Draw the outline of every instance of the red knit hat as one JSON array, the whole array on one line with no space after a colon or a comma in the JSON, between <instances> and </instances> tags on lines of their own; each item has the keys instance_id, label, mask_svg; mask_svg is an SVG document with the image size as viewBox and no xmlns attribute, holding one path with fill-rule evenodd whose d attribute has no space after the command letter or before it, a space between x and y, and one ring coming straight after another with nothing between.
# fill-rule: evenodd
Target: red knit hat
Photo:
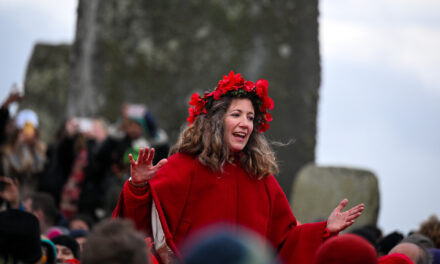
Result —
<instances>
[{"instance_id":1,"label":"red knit hat","mask_svg":"<svg viewBox=\"0 0 440 264\"><path fill-rule=\"evenodd\" d=\"M379 264L413 264L413 262L409 257L404 254L400 253L394 253L392 254L386 255L379 258Z\"/></svg>"},{"instance_id":2,"label":"red knit hat","mask_svg":"<svg viewBox=\"0 0 440 264\"><path fill-rule=\"evenodd\" d=\"M361 237L357 235L353 234L346 234L330 238L319 247L315 255L315 264L337 264L341 263L350 264L376 264L378 263L376 251L372 245L368 241Z\"/></svg>"}]
</instances>

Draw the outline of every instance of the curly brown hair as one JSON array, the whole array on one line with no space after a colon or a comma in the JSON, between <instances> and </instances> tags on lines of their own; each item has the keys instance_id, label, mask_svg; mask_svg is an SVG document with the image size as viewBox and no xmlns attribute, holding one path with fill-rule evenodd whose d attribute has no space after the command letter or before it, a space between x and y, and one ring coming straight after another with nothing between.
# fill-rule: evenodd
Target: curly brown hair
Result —
<instances>
[{"instance_id":1,"label":"curly brown hair","mask_svg":"<svg viewBox=\"0 0 440 264\"><path fill-rule=\"evenodd\" d=\"M224 142L224 116L232 101L237 98L228 96L224 96L219 100L215 101L207 113L197 117L193 124L190 125L180 134L178 142L171 148L170 155L180 152L197 156L199 161L203 164L210 167L214 171L219 170L221 171L226 162L231 162L232 153ZM255 130L256 124L261 121L262 116L255 102L252 98L248 98L252 103L255 111L254 128L245 147L238 156L243 169L253 177L260 178L275 174L279 171L274 152L263 134Z\"/></svg>"},{"instance_id":2,"label":"curly brown hair","mask_svg":"<svg viewBox=\"0 0 440 264\"><path fill-rule=\"evenodd\" d=\"M422 223L418 232L419 233L426 236L431 239L434 243L435 248L440 248L440 221L437 217L436 215L431 215L428 220Z\"/></svg>"}]
</instances>

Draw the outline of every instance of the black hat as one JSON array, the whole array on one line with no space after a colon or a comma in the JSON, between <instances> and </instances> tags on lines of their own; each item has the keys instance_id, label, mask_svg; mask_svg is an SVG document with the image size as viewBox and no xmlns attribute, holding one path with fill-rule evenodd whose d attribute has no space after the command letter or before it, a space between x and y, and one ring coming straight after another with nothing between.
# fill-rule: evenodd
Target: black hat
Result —
<instances>
[{"instance_id":1,"label":"black hat","mask_svg":"<svg viewBox=\"0 0 440 264\"><path fill-rule=\"evenodd\" d=\"M404 237L400 232L399 232L396 231L389 234L381 239L378 244L378 252L380 252L386 255L387 254L388 254L390 250L400 242Z\"/></svg>"},{"instance_id":2,"label":"black hat","mask_svg":"<svg viewBox=\"0 0 440 264\"><path fill-rule=\"evenodd\" d=\"M0 213L0 256L11 257L15 260L27 263L35 263L42 257L42 251L40 237L40 231L38 219L32 214L19 210L10 209Z\"/></svg>"},{"instance_id":3,"label":"black hat","mask_svg":"<svg viewBox=\"0 0 440 264\"><path fill-rule=\"evenodd\" d=\"M89 233L87 230L77 229L75 230L71 230L69 234L69 236L75 239L78 238L83 237L87 237Z\"/></svg>"},{"instance_id":4,"label":"black hat","mask_svg":"<svg viewBox=\"0 0 440 264\"><path fill-rule=\"evenodd\" d=\"M64 246L68 248L72 251L75 258L78 258L79 254L79 245L75 239L67 235L60 235L51 239L54 244L56 245L60 245Z\"/></svg>"}]
</instances>

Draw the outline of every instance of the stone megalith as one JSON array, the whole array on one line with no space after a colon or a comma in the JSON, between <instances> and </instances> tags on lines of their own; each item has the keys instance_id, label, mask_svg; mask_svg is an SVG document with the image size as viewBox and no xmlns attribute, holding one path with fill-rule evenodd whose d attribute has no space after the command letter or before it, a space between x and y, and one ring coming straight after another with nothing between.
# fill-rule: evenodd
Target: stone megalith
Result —
<instances>
[{"instance_id":1,"label":"stone megalith","mask_svg":"<svg viewBox=\"0 0 440 264\"><path fill-rule=\"evenodd\" d=\"M290 204L296 218L303 223L307 223L326 220L332 211L344 197L350 201L344 210L361 203L365 203L365 209L363 213L348 230L367 225L376 225L379 211L379 190L377 177L370 171L350 168L332 167L321 167L313 165L308 165L300 170L294 182L293 189L293 194L290 199Z\"/></svg>"},{"instance_id":2,"label":"stone megalith","mask_svg":"<svg viewBox=\"0 0 440 264\"><path fill-rule=\"evenodd\" d=\"M269 80L269 95L275 100L274 120L267 134L269 139L284 142L292 140L296 143L275 149L281 164L281 173L278 178L281 185L288 195L293 178L300 167L309 162L313 162L315 157L316 116L320 81L320 64L318 34L318 1L294 0L270 1L263 0L243 1L191 0L187 1L165 0L134 0L130 1L108 0L79 0L77 29L72 55L72 82L67 108L70 115L103 116L113 122L120 115L120 105L124 102L147 104L161 127L165 129L173 143L186 122L188 102L192 93L211 90L225 74L231 70L242 73L246 79L256 81L261 78Z\"/></svg>"},{"instance_id":3,"label":"stone megalith","mask_svg":"<svg viewBox=\"0 0 440 264\"><path fill-rule=\"evenodd\" d=\"M55 45L39 43L35 45L26 70L24 88L25 96L20 105L20 109L27 108L35 110L39 117L40 125L40 136L43 141L47 142L53 137L56 130L66 116L65 108L67 100L70 83L70 67L69 63L70 57L70 45Z\"/></svg>"}]
</instances>

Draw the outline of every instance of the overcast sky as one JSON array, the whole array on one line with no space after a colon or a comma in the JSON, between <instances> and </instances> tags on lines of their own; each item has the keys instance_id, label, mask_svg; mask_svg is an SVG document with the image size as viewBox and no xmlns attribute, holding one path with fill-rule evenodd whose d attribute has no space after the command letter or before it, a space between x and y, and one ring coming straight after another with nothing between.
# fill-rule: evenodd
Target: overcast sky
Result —
<instances>
[{"instance_id":1,"label":"overcast sky","mask_svg":"<svg viewBox=\"0 0 440 264\"><path fill-rule=\"evenodd\" d=\"M317 163L325 165L341 165L369 169L378 176L381 195L381 208L379 218L379 225L386 233L396 229L405 232L415 229L432 214L440 215L440 78L439 64L440 60L440 1L434 0L411 1L407 0L325 0L320 2L320 39L323 71L318 123Z\"/></svg>"},{"instance_id":2,"label":"overcast sky","mask_svg":"<svg viewBox=\"0 0 440 264\"><path fill-rule=\"evenodd\" d=\"M317 162L322 165L338 165L372 170L378 177L381 193L381 208L378 225L387 233L396 230L407 232L418 227L420 223L432 214L440 215L440 135L440 81L439 77L440 47L440 1L436 0L361 0L320 0L320 38L323 75L319 108L318 129ZM36 42L69 43L73 41L76 18L77 0L0 0L0 59L0 101L4 100L13 82L22 82L29 57Z\"/></svg>"},{"instance_id":3,"label":"overcast sky","mask_svg":"<svg viewBox=\"0 0 440 264\"><path fill-rule=\"evenodd\" d=\"M61 43L69 43L73 42L75 32L77 0L0 0L0 35L2 39L0 43L0 98L2 102L7 95L13 83L22 83L24 79L26 67L31 54L33 47L36 42L44 42L56 44Z\"/></svg>"}]
</instances>

